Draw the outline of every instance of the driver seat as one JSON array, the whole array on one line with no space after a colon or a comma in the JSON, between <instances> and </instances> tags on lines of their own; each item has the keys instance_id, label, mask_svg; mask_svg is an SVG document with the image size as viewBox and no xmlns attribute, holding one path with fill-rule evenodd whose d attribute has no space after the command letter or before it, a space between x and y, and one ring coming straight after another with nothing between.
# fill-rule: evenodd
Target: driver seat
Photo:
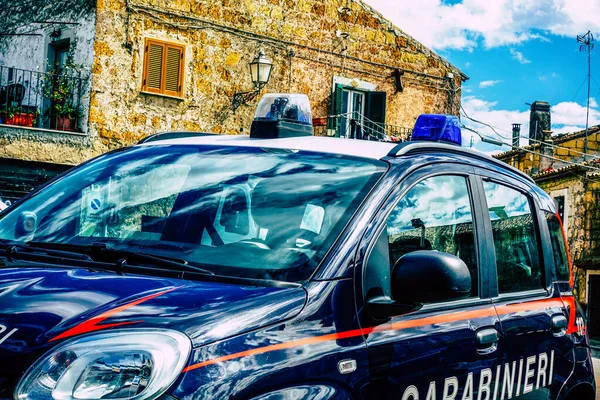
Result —
<instances>
[{"instance_id":1,"label":"driver seat","mask_svg":"<svg viewBox=\"0 0 600 400\"><path fill-rule=\"evenodd\" d=\"M301 226L307 204L300 199L297 193L297 185L289 180L282 182L278 179L272 178L263 180L256 185L252 193L251 200L251 205L252 217L259 228L268 230L264 242L271 249L282 247L296 247L295 240L298 238L301 231Z\"/></svg>"}]
</instances>

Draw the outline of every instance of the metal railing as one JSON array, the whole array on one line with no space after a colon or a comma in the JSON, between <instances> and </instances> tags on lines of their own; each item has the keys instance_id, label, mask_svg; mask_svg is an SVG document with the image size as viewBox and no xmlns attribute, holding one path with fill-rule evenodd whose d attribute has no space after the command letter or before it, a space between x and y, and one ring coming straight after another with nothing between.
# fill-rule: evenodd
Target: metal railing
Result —
<instances>
[{"instance_id":1,"label":"metal railing","mask_svg":"<svg viewBox=\"0 0 600 400\"><path fill-rule=\"evenodd\" d=\"M3 124L50 129L68 131L81 131L82 107L82 89L85 81L79 74L75 75L63 73L43 72L0 66L0 123Z\"/></svg>"},{"instance_id":2,"label":"metal railing","mask_svg":"<svg viewBox=\"0 0 600 400\"><path fill-rule=\"evenodd\" d=\"M409 140L412 133L412 129L398 126L374 122L361 115L353 113L349 113L318 118L313 118L314 131L316 136L325 136L367 140L378 141L404 142Z\"/></svg>"}]
</instances>

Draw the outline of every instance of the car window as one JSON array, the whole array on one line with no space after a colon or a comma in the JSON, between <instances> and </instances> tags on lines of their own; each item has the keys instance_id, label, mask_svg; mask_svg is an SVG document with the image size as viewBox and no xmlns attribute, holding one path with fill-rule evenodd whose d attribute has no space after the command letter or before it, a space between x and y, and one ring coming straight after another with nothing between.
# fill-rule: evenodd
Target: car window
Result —
<instances>
[{"instance_id":1,"label":"car window","mask_svg":"<svg viewBox=\"0 0 600 400\"><path fill-rule=\"evenodd\" d=\"M177 196L189 173L190 166L162 164L157 165L140 167L134 174L129 171L125 171L98 181L84 188L82 192L79 209L80 216L77 235L81 237L110 238L124 238L147 240L160 240L166 221L172 210ZM110 213L110 218L106 218L106 213Z\"/></svg>"},{"instance_id":2,"label":"car window","mask_svg":"<svg viewBox=\"0 0 600 400\"><path fill-rule=\"evenodd\" d=\"M254 148L191 145L154 145L131 147L103 155L89 163L77 168L21 203L11 213L0 215L0 239L25 243L31 241L59 244L86 245L101 243L117 248L184 260L220 275L276 280L297 281L308 279L331 248L360 205L389 166L383 161L313 152ZM24 221L34 221L30 227Z\"/></svg>"},{"instance_id":3,"label":"car window","mask_svg":"<svg viewBox=\"0 0 600 400\"><path fill-rule=\"evenodd\" d=\"M551 240L553 256L558 280L565 281L570 281L570 271L566 246L563 233L563 229L559 220L556 215L549 213L545 213Z\"/></svg>"},{"instance_id":4,"label":"car window","mask_svg":"<svg viewBox=\"0 0 600 400\"><path fill-rule=\"evenodd\" d=\"M415 250L434 250L455 255L463 260L471 272L472 284L471 296L478 296L478 281L476 249L472 210L467 178L459 176L437 176L423 180L405 194L387 220L387 230L390 264L392 268L402 256Z\"/></svg>"},{"instance_id":5,"label":"car window","mask_svg":"<svg viewBox=\"0 0 600 400\"><path fill-rule=\"evenodd\" d=\"M521 192L495 182L485 181L484 188L492 227L498 277L499 293L511 293L538 289L543 288L543 276L540 263L538 243L530 199Z\"/></svg>"}]
</instances>

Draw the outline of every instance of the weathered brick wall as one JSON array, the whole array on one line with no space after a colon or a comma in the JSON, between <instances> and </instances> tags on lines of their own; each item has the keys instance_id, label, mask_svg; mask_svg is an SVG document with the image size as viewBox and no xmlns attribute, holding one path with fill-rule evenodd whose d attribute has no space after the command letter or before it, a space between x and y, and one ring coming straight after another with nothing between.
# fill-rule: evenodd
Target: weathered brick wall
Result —
<instances>
[{"instance_id":1,"label":"weathered brick wall","mask_svg":"<svg viewBox=\"0 0 600 400\"><path fill-rule=\"evenodd\" d=\"M586 303L586 270L590 268L597 269L600 257L600 183L597 177L590 176L583 173L579 173L548 180L537 183L548 193L567 188L568 220L567 232L570 251L574 267L576 282L577 293L581 302Z\"/></svg>"},{"instance_id":2,"label":"weathered brick wall","mask_svg":"<svg viewBox=\"0 0 600 400\"><path fill-rule=\"evenodd\" d=\"M558 158L562 160L572 161L581 159L582 155L579 153L584 153L585 145L584 137L566 141L557 144L562 148L554 148L554 157ZM600 150L600 146L598 142L598 132L589 134L588 139L588 151L591 153L596 153Z\"/></svg>"},{"instance_id":3,"label":"weathered brick wall","mask_svg":"<svg viewBox=\"0 0 600 400\"><path fill-rule=\"evenodd\" d=\"M243 106L234 114L229 110L233 93L252 89L248 66L261 46L274 63L274 71L265 92L299 92L309 94L315 116L329 115L333 75L371 83L388 95L386 123L410 128L419 114L425 112L458 112L460 92L449 91L450 83L445 77L448 72L454 72L453 88L460 88L460 73L442 59L396 28L367 6L359 2L342 0L222 0L218 1L184 0L171 1L131 0L128 10L124 0L102 0L98 2L97 26L89 132L107 149L134 142L144 136L158 131L179 130L206 131L232 134L247 133L255 107ZM186 46L184 98L179 100L141 93L143 66L143 45L146 37L177 42ZM391 73L393 69L372 64L368 62L408 69L437 76L441 79L406 73L404 77L405 90L397 94ZM336 31L350 34L347 39L337 38ZM290 49L294 52L290 81ZM330 53L341 53L346 46L346 56Z\"/></svg>"}]
</instances>

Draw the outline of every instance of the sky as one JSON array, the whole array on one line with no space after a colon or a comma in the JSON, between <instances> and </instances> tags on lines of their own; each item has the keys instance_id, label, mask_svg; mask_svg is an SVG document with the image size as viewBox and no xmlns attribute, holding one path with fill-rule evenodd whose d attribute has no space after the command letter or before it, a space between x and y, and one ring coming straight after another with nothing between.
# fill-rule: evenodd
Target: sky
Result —
<instances>
[{"instance_id":1,"label":"sky","mask_svg":"<svg viewBox=\"0 0 600 400\"><path fill-rule=\"evenodd\" d=\"M496 127L496 133L490 128L461 117L462 123L484 135L510 143L512 123L522 123L522 135L528 135L529 104L537 100L550 102L552 109L552 128L555 134L585 129L587 93L587 54L581 51L576 36L591 31L600 40L600 0L364 0L402 30L436 52L457 67L470 78L462 87L462 106L468 116ZM600 41L591 54L591 95L590 126L600 123ZM473 147L486 152L499 152L499 146L481 142L477 135L473 135ZM471 133L463 132L464 145L470 145ZM528 143L522 138L521 145Z\"/></svg>"}]
</instances>

